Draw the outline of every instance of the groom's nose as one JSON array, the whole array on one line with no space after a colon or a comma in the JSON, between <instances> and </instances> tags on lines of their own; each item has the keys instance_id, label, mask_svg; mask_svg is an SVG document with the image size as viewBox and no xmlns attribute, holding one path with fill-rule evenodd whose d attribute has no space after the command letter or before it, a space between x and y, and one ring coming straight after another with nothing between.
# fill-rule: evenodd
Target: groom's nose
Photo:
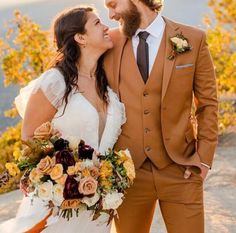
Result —
<instances>
[{"instance_id":1,"label":"groom's nose","mask_svg":"<svg viewBox=\"0 0 236 233\"><path fill-rule=\"evenodd\" d=\"M114 11L115 10L109 9L109 17L111 20L114 19L115 15L116 15Z\"/></svg>"}]
</instances>

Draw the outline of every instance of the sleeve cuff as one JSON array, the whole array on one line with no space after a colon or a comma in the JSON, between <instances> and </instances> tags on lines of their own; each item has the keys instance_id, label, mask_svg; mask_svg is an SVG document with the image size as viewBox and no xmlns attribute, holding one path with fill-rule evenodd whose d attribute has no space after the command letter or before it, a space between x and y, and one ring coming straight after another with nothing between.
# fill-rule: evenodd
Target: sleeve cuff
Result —
<instances>
[{"instance_id":1,"label":"sleeve cuff","mask_svg":"<svg viewBox=\"0 0 236 233\"><path fill-rule=\"evenodd\" d=\"M201 166L202 165L208 168L208 169L212 169L211 168L210 166L206 164L201 162Z\"/></svg>"}]
</instances>

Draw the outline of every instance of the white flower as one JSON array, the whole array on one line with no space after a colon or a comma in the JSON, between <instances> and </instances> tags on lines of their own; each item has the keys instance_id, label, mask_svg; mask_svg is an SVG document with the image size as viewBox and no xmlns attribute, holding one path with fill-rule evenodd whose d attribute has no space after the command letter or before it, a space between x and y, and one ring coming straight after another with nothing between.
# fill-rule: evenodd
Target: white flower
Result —
<instances>
[{"instance_id":1,"label":"white flower","mask_svg":"<svg viewBox=\"0 0 236 233\"><path fill-rule=\"evenodd\" d=\"M64 187L63 185L59 184L55 184L53 187L53 201L55 205L60 206L64 199L63 195Z\"/></svg>"},{"instance_id":2,"label":"white flower","mask_svg":"<svg viewBox=\"0 0 236 233\"><path fill-rule=\"evenodd\" d=\"M188 47L188 44L187 40L184 40L183 42L183 46L186 47Z\"/></svg>"},{"instance_id":3,"label":"white flower","mask_svg":"<svg viewBox=\"0 0 236 233\"><path fill-rule=\"evenodd\" d=\"M39 185L38 186L37 191L38 189L38 197L43 200L46 201L48 201L52 199L53 195L52 191L53 189L53 183L50 181L48 181Z\"/></svg>"},{"instance_id":4,"label":"white flower","mask_svg":"<svg viewBox=\"0 0 236 233\"><path fill-rule=\"evenodd\" d=\"M103 209L105 210L114 209L114 210L118 208L122 203L123 202L123 198L124 194L122 193L114 192L112 193L108 193L103 199Z\"/></svg>"},{"instance_id":5,"label":"white flower","mask_svg":"<svg viewBox=\"0 0 236 233\"><path fill-rule=\"evenodd\" d=\"M81 176L83 176L79 173L80 174L77 174L74 178L78 183L81 179Z\"/></svg>"},{"instance_id":6,"label":"white flower","mask_svg":"<svg viewBox=\"0 0 236 233\"><path fill-rule=\"evenodd\" d=\"M87 196L83 197L84 198L80 201L85 204L89 207L90 207L97 203L100 198L100 195L96 192L94 196L92 197L85 197Z\"/></svg>"},{"instance_id":7,"label":"white flower","mask_svg":"<svg viewBox=\"0 0 236 233\"><path fill-rule=\"evenodd\" d=\"M188 42L185 40L177 37L173 37L172 39L171 37L171 41L176 44L177 47L180 48L187 47L188 46Z\"/></svg>"},{"instance_id":8,"label":"white flower","mask_svg":"<svg viewBox=\"0 0 236 233\"><path fill-rule=\"evenodd\" d=\"M89 159L85 159L87 160L83 160L83 162L81 164L81 168L83 169L91 167L95 166L94 165L93 161Z\"/></svg>"}]
</instances>

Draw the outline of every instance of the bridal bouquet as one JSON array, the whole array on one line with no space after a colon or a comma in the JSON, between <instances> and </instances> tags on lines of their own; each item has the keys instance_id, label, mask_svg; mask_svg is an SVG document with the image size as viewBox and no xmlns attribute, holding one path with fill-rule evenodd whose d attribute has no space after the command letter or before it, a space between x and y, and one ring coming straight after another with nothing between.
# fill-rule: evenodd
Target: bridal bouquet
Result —
<instances>
[{"instance_id":1,"label":"bridal bouquet","mask_svg":"<svg viewBox=\"0 0 236 233\"><path fill-rule=\"evenodd\" d=\"M25 171L20 184L22 191L26 194L32 196L32 198L37 197L46 202L48 207L53 210L53 214L63 216L69 220L74 214L78 215L83 209L92 210L93 216L93 220L97 219L102 213L107 213L109 216L108 224L116 214L116 210L121 204L124 198L125 190L131 186L135 177L135 170L134 165L128 150L122 150L117 152L110 149L103 155L95 151L92 147L88 145L82 140L73 146L68 141L53 134L54 129L51 124L48 122L36 129L33 140L24 142L25 146L23 151L21 160L18 162L17 166L20 170L24 169Z\"/></svg>"}]
</instances>

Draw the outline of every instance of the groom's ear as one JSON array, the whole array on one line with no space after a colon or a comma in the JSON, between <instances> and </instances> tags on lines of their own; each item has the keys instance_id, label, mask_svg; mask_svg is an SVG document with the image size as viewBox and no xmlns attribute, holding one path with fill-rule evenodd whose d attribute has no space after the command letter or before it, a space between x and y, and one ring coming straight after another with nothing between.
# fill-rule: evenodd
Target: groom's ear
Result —
<instances>
[{"instance_id":1,"label":"groom's ear","mask_svg":"<svg viewBox=\"0 0 236 233\"><path fill-rule=\"evenodd\" d=\"M85 40L84 35L77 33L74 35L74 39L78 44L84 46L82 45L86 45L86 41Z\"/></svg>"}]
</instances>

